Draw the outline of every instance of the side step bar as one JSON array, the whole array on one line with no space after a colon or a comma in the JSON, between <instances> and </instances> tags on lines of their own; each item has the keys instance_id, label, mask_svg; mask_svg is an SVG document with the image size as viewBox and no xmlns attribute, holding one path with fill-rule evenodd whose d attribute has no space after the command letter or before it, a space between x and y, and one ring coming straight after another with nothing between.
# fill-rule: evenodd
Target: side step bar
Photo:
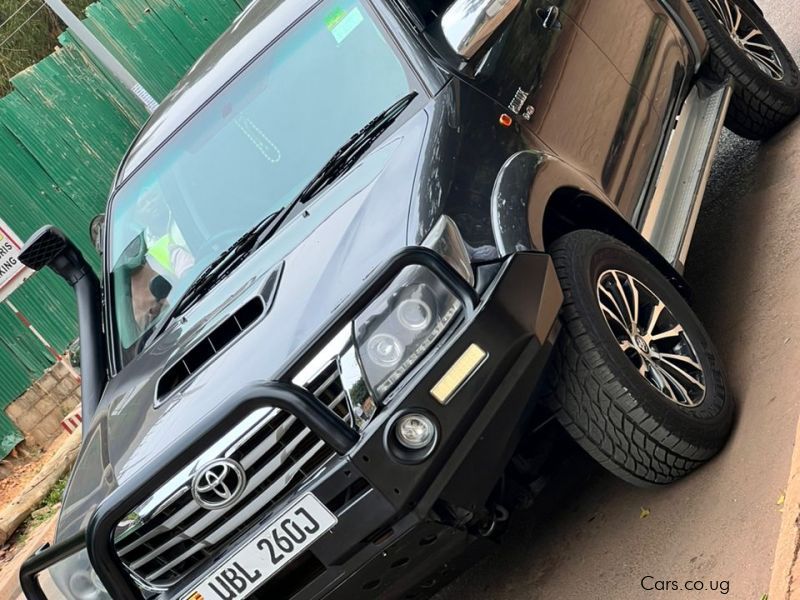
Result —
<instances>
[{"instance_id":1,"label":"side step bar","mask_svg":"<svg viewBox=\"0 0 800 600\"><path fill-rule=\"evenodd\" d=\"M683 269L713 160L715 156L732 92L731 83L717 83L700 80L689 95L678 117L661 166L653 195L643 217L641 228L642 235L681 273Z\"/></svg>"}]
</instances>

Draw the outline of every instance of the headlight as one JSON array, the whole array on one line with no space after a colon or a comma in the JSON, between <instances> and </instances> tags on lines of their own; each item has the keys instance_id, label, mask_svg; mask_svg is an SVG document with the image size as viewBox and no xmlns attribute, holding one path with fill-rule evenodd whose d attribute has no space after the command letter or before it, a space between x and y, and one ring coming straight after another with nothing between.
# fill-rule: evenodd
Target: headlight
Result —
<instances>
[{"instance_id":1,"label":"headlight","mask_svg":"<svg viewBox=\"0 0 800 600\"><path fill-rule=\"evenodd\" d=\"M61 596L69 600L111 600L110 596L105 589L96 573L92 567L86 550L82 550L58 563L40 576L40 583L48 598L53 597L59 597L52 594L48 588L54 587L61 592ZM52 582L47 581L48 575Z\"/></svg>"},{"instance_id":2,"label":"headlight","mask_svg":"<svg viewBox=\"0 0 800 600\"><path fill-rule=\"evenodd\" d=\"M439 339L462 308L461 302L432 272L421 266L406 268L389 286L355 321L355 340L364 375L374 394L376 401L380 402L394 386L424 355ZM467 248L455 222L446 215L438 220L422 244L440 254L470 285L474 285L474 277Z\"/></svg>"},{"instance_id":3,"label":"headlight","mask_svg":"<svg viewBox=\"0 0 800 600\"><path fill-rule=\"evenodd\" d=\"M368 358L370 362L381 367L388 368L394 367L399 364L403 357L404 350L404 346L397 337L389 333L381 332L377 332L370 336L366 345Z\"/></svg>"},{"instance_id":4,"label":"headlight","mask_svg":"<svg viewBox=\"0 0 800 600\"><path fill-rule=\"evenodd\" d=\"M355 339L364 373L376 396L376 400L381 400L391 389L424 355L437 341L462 308L462 304L438 278L426 268L413 266L405 269L393 282L355 321Z\"/></svg>"}]
</instances>

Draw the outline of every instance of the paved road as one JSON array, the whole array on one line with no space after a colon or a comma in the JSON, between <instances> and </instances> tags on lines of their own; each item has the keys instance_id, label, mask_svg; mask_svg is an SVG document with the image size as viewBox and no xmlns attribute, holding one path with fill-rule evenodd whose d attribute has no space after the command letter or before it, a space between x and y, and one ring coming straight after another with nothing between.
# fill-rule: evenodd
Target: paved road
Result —
<instances>
[{"instance_id":1,"label":"paved road","mask_svg":"<svg viewBox=\"0 0 800 600\"><path fill-rule=\"evenodd\" d=\"M722 597L757 600L768 591L773 554L782 516L776 502L786 484L796 426L800 412L800 311L796 299L800 297L800 121L766 145L751 143L726 134L712 175L687 266L687 277L695 291L694 303L725 359L731 387L739 403L738 421L731 443L721 456L692 477L666 489L642 490L626 486L583 460L585 484L566 493L561 507L543 519L532 514L518 515L504 544L492 555L439 594L439 600L642 599L648 600ZM800 9L795 0L760 0L762 7L797 57L800 53ZM718 590L665 592L643 590L640 581L650 575L647 585L655 587L655 580L702 580L707 588L715 582ZM650 511L648 518L639 518L642 506Z\"/></svg>"}]
</instances>

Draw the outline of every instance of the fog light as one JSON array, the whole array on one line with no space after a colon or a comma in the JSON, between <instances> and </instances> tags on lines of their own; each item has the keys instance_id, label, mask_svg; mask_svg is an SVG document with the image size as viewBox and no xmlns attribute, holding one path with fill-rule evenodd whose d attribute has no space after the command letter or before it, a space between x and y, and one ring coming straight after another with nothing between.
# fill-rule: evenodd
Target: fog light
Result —
<instances>
[{"instance_id":1,"label":"fog light","mask_svg":"<svg viewBox=\"0 0 800 600\"><path fill-rule=\"evenodd\" d=\"M430 418L421 414L412 413L401 417L397 422L395 427L395 431L397 438L401 445L411 450L420 450L430 445L436 439L436 426Z\"/></svg>"}]
</instances>

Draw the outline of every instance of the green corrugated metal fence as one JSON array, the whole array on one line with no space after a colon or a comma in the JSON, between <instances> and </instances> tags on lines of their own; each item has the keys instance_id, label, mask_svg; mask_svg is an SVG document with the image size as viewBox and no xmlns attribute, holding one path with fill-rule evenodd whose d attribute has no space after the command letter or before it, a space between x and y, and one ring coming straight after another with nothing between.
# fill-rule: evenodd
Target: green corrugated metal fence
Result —
<instances>
[{"instance_id":1,"label":"green corrugated metal fence","mask_svg":"<svg viewBox=\"0 0 800 600\"><path fill-rule=\"evenodd\" d=\"M0 100L0 216L24 239L44 223L53 223L63 229L98 266L88 235L88 223L93 216L102 211L116 166L147 115L137 102L97 66L67 30L61 37L62 48L12 79L15 90ZM156 98L162 99L203 51L228 26L248 0L102 0L87 7L85 24ZM74 299L68 286L47 271L35 275L10 298L49 342L62 350L77 336ZM7 306L0 306L0 365L6 365L0 379L0 410L21 394L52 362L47 350L18 321ZM18 432L0 411L0 453L3 457L17 441Z\"/></svg>"}]
</instances>

